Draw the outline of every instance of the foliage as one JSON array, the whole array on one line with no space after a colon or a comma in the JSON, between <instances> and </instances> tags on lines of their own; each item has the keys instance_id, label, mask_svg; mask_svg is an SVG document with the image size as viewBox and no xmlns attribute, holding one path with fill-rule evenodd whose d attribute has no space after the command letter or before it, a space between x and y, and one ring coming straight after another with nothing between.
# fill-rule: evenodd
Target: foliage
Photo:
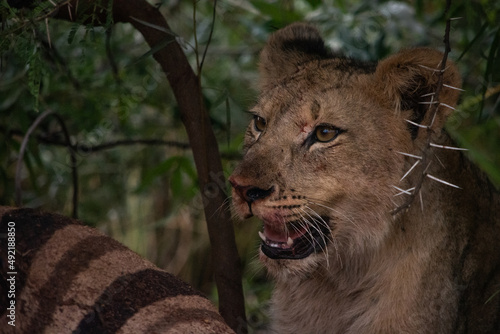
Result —
<instances>
[{"instance_id":1,"label":"foliage","mask_svg":"<svg viewBox=\"0 0 500 334\"><path fill-rule=\"evenodd\" d=\"M192 156L185 146L187 139L173 98L164 76L139 34L129 25L84 26L48 19L51 4L45 1L34 10L14 9L1 1L0 12L3 22L0 40L1 64L0 73L0 203L14 205L16 161L23 135L43 110L54 110L64 119L74 144L78 143L77 162L79 177L79 210L81 219L98 227L158 264L207 292L212 290L208 243ZM195 69L204 60L201 77L205 99L223 153L226 176L230 173L241 146L242 136L248 119L244 112L254 103L258 52L272 31L298 20L313 22L319 27L331 47L349 56L374 61L405 47L425 45L441 49L445 18L443 3L419 0L413 2L395 1L350 1L284 0L218 1L213 21L213 2L163 1L159 5ZM459 65L465 81L461 105L448 124L448 129L460 145L470 149L470 155L500 186L500 60L500 4L491 0L454 2L450 16L463 18L453 22L451 58ZM69 153L60 143L65 141L56 122L48 117L34 133L24 157L22 184L24 205L70 214L72 185ZM266 321L258 307L269 297L269 288L261 289L266 276L260 269L246 269L245 285L251 325L256 328ZM245 268L253 268L259 223L237 223L237 240ZM106 149L101 145L120 139L158 139L164 141L161 145L116 145Z\"/></svg>"}]
</instances>

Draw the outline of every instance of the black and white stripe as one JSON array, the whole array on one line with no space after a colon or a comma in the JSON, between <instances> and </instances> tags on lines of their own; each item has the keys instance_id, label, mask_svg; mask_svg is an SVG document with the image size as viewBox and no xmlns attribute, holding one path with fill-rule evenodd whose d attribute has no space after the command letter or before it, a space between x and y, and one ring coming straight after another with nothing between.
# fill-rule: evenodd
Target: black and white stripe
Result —
<instances>
[{"instance_id":1,"label":"black and white stripe","mask_svg":"<svg viewBox=\"0 0 500 334\"><path fill-rule=\"evenodd\" d=\"M83 225L79 222L62 216L28 209L17 209L0 207L0 254L2 278L0 282L0 309L2 313L0 324L0 333L184 333L232 333L210 301L190 286L168 273L159 269L121 244L96 230ZM16 236L16 327L9 326L6 311L9 300L7 296L8 287L7 276L8 269L6 232L8 222L15 222Z\"/></svg>"}]
</instances>

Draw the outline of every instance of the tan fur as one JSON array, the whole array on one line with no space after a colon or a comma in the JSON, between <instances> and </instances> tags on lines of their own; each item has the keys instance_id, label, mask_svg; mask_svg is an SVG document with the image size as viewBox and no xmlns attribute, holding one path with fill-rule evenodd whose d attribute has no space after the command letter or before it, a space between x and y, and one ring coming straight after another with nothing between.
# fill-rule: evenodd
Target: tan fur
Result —
<instances>
[{"instance_id":1,"label":"tan fur","mask_svg":"<svg viewBox=\"0 0 500 334\"><path fill-rule=\"evenodd\" d=\"M305 222L319 216L328 218L331 229L330 241L323 252L314 253L303 259L270 259L260 251L260 258L276 282L272 300L272 332L281 333L500 333L500 294L486 301L500 289L500 196L484 175L459 151L427 147L428 137L435 144L455 146L442 127L453 109L442 105L434 119L431 105L418 102L429 102L438 85L440 64L443 56L440 52L422 48L403 51L373 65L360 63L330 54L323 46L317 30L304 24L295 24L275 33L261 54L261 96L253 112L267 122L261 133L251 123L247 131L244 156L231 177L235 210L242 217L256 215L272 227L284 229L291 214ZM421 190L409 209L392 214L408 198L393 186L406 190L414 187L424 172L459 186L459 190L425 177ZM330 143L310 142L311 133L321 124L331 124L345 131ZM454 64L449 62L443 76L444 84L460 87L460 77ZM458 101L459 91L444 86L439 97L440 102L453 107ZM402 177L417 160L397 152L419 155L428 154L432 163L428 166L418 166L401 182ZM269 194L250 200L245 196L248 189L267 190ZM431 130L411 127L406 119L432 126ZM316 53L309 52L308 43L312 43Z\"/></svg>"}]
</instances>

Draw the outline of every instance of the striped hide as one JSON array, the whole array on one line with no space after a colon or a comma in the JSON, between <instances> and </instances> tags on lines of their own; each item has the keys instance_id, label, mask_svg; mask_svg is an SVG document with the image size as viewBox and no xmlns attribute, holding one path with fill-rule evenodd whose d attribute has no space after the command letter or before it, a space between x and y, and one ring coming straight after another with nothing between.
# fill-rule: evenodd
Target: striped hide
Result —
<instances>
[{"instance_id":1,"label":"striped hide","mask_svg":"<svg viewBox=\"0 0 500 334\"><path fill-rule=\"evenodd\" d=\"M172 275L158 268L118 242L96 230L64 216L27 209L0 207L0 261L2 277L0 284L0 304L1 308L0 333L52 334L79 333L234 333L225 323L211 302L190 286ZM12 264L8 257L8 227L15 227L15 257L14 268L8 267ZM15 327L9 324L12 318L8 309L13 299L15 303ZM15 300L9 294L13 288L11 281L15 281Z\"/></svg>"}]
</instances>

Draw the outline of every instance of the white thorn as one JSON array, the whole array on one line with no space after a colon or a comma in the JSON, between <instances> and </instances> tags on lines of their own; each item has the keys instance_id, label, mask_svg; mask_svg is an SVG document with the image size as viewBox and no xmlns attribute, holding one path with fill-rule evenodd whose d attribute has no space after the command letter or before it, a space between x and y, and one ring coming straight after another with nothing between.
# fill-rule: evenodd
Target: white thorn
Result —
<instances>
[{"instance_id":1,"label":"white thorn","mask_svg":"<svg viewBox=\"0 0 500 334\"><path fill-rule=\"evenodd\" d=\"M453 18L449 18L450 21L457 20L459 20L463 18L464 17L455 17Z\"/></svg>"},{"instance_id":2,"label":"white thorn","mask_svg":"<svg viewBox=\"0 0 500 334\"><path fill-rule=\"evenodd\" d=\"M439 69L435 69L428 67L424 65L418 64L418 66L432 71L438 72L440 71Z\"/></svg>"},{"instance_id":3,"label":"white thorn","mask_svg":"<svg viewBox=\"0 0 500 334\"><path fill-rule=\"evenodd\" d=\"M418 127L427 129L429 127L412 121L410 120L405 120L409 123L413 125Z\"/></svg>"},{"instance_id":4,"label":"white thorn","mask_svg":"<svg viewBox=\"0 0 500 334\"><path fill-rule=\"evenodd\" d=\"M293 244L293 239L290 237L288 237L287 241L287 245L291 247Z\"/></svg>"},{"instance_id":5,"label":"white thorn","mask_svg":"<svg viewBox=\"0 0 500 334\"><path fill-rule=\"evenodd\" d=\"M437 113L438 112L434 112L433 117L429 126L430 129L432 127L436 117Z\"/></svg>"},{"instance_id":6,"label":"white thorn","mask_svg":"<svg viewBox=\"0 0 500 334\"><path fill-rule=\"evenodd\" d=\"M421 209L422 213L424 212L424 208L422 196L422 191L419 191L419 196L421 205Z\"/></svg>"},{"instance_id":7,"label":"white thorn","mask_svg":"<svg viewBox=\"0 0 500 334\"><path fill-rule=\"evenodd\" d=\"M432 68L424 65L418 64L418 66L423 68L429 70L436 72L445 72L448 67L444 68L443 70L439 69ZM439 66L441 62L437 65Z\"/></svg>"},{"instance_id":8,"label":"white thorn","mask_svg":"<svg viewBox=\"0 0 500 334\"><path fill-rule=\"evenodd\" d=\"M404 155L410 157L418 159L422 159L422 157L420 156L415 155L407 153L396 151L396 153Z\"/></svg>"},{"instance_id":9,"label":"white thorn","mask_svg":"<svg viewBox=\"0 0 500 334\"><path fill-rule=\"evenodd\" d=\"M431 160L423 172L423 174L426 174L427 171L432 163L432 162Z\"/></svg>"},{"instance_id":10,"label":"white thorn","mask_svg":"<svg viewBox=\"0 0 500 334\"><path fill-rule=\"evenodd\" d=\"M441 106L444 106L453 110L455 110L457 109L449 105L444 103L440 103Z\"/></svg>"},{"instance_id":11,"label":"white thorn","mask_svg":"<svg viewBox=\"0 0 500 334\"><path fill-rule=\"evenodd\" d=\"M426 176L436 181L452 187L459 189L462 189L458 186L453 184L438 178L433 176L429 174L426 174Z\"/></svg>"},{"instance_id":12,"label":"white thorn","mask_svg":"<svg viewBox=\"0 0 500 334\"><path fill-rule=\"evenodd\" d=\"M400 180L400 182L408 175L409 175L411 171L415 168L420 161L421 160L417 160L413 165L404 175Z\"/></svg>"},{"instance_id":13,"label":"white thorn","mask_svg":"<svg viewBox=\"0 0 500 334\"><path fill-rule=\"evenodd\" d=\"M399 196L403 194L412 195L411 191L412 191L416 188L414 187L410 188L406 190L405 190L393 185L394 188L400 191L400 193L395 194L394 197Z\"/></svg>"},{"instance_id":14,"label":"white thorn","mask_svg":"<svg viewBox=\"0 0 500 334\"><path fill-rule=\"evenodd\" d=\"M431 96L435 95L435 92L431 92L433 93L428 93L420 96L423 97Z\"/></svg>"},{"instance_id":15,"label":"white thorn","mask_svg":"<svg viewBox=\"0 0 500 334\"><path fill-rule=\"evenodd\" d=\"M446 167L436 154L434 154L435 157L440 164L445 170L446 168Z\"/></svg>"},{"instance_id":16,"label":"white thorn","mask_svg":"<svg viewBox=\"0 0 500 334\"><path fill-rule=\"evenodd\" d=\"M448 88L460 91L465 91L465 90L460 88L445 84L443 84L443 86Z\"/></svg>"},{"instance_id":17,"label":"white thorn","mask_svg":"<svg viewBox=\"0 0 500 334\"><path fill-rule=\"evenodd\" d=\"M265 242L266 240L266 238L264 234L260 231L258 233L260 238Z\"/></svg>"},{"instance_id":18,"label":"white thorn","mask_svg":"<svg viewBox=\"0 0 500 334\"><path fill-rule=\"evenodd\" d=\"M423 104L427 105L436 104L439 102L437 101L426 101L422 102L418 102L418 104Z\"/></svg>"},{"instance_id":19,"label":"white thorn","mask_svg":"<svg viewBox=\"0 0 500 334\"><path fill-rule=\"evenodd\" d=\"M466 151L468 151L468 149L464 148L454 147L442 145L438 145L436 144L430 143L430 146L438 148L453 150Z\"/></svg>"}]
</instances>

